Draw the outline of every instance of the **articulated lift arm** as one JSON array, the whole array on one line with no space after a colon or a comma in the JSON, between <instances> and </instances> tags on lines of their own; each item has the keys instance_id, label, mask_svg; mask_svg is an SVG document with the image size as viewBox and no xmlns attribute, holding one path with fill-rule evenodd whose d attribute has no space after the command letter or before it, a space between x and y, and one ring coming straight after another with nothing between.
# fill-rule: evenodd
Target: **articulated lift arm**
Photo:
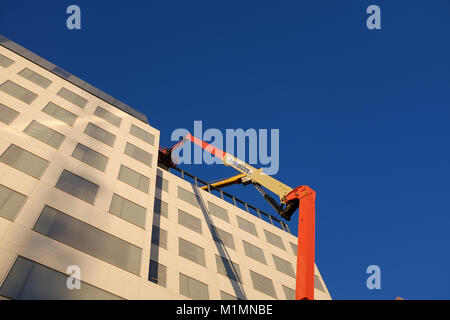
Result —
<instances>
[{"instance_id":1,"label":"articulated lift arm","mask_svg":"<svg viewBox=\"0 0 450 320\"><path fill-rule=\"evenodd\" d=\"M288 220L297 208L299 209L298 245L297 262L296 299L301 300L307 299L314 300L314 272L315 250L315 192L307 186L300 186L294 189L271 177L263 173L261 169L257 169L233 156L189 134L184 137L222 160L224 165L232 167L242 173L238 175L211 185L221 187L236 183L253 183L266 199L282 217ZM281 206L261 188L261 186L266 188L280 197Z\"/></svg>"}]
</instances>

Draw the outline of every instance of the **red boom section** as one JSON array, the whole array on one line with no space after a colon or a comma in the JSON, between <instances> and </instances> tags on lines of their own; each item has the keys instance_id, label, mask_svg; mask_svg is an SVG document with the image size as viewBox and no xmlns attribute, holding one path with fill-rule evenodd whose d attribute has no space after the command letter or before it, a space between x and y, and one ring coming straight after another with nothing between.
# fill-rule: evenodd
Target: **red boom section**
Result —
<instances>
[{"instance_id":1,"label":"red boom section","mask_svg":"<svg viewBox=\"0 0 450 320\"><path fill-rule=\"evenodd\" d=\"M314 277L315 247L315 200L316 194L314 190L307 186L299 186L287 194L283 202L286 203L298 199L299 203L298 249L297 256L297 268L296 291L296 300L314 300ZM225 152L189 134L184 137L207 151L223 160L225 156Z\"/></svg>"},{"instance_id":2,"label":"red boom section","mask_svg":"<svg viewBox=\"0 0 450 320\"><path fill-rule=\"evenodd\" d=\"M225 156L225 152L220 149L217 148L212 145L197 138L188 133L185 138L196 144L202 148L203 149L209 152L215 156L223 160L223 159Z\"/></svg>"},{"instance_id":3,"label":"red boom section","mask_svg":"<svg viewBox=\"0 0 450 320\"><path fill-rule=\"evenodd\" d=\"M289 201L297 199L299 200L299 214L298 237L297 268L296 291L296 300L314 300L314 272L315 250L315 200L316 192L307 186L301 186L296 188L287 195L285 201Z\"/></svg>"}]
</instances>

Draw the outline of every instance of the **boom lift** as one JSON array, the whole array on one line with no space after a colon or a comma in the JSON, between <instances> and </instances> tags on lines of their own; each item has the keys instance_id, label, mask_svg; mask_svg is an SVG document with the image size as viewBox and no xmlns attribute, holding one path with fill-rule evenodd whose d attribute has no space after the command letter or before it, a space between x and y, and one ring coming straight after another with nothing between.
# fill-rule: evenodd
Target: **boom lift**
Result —
<instances>
[{"instance_id":1,"label":"boom lift","mask_svg":"<svg viewBox=\"0 0 450 320\"><path fill-rule=\"evenodd\" d=\"M256 188L281 217L289 221L294 212L299 209L298 241L296 291L296 300L314 300L314 272L315 250L315 198L316 194L314 190L307 186L300 186L294 189L262 172L262 169L257 169L251 166L230 154L223 151L187 133L184 139L171 148L160 148L159 157L159 164L166 169L177 166L171 159L171 155L172 151L179 147L187 140L199 146L222 160L224 165L232 167L241 173L237 175L211 184L214 188L220 188L235 184L242 184L244 185L253 184ZM274 199L266 193L263 187L269 190L278 196L280 200L280 204ZM207 189L205 185L202 189Z\"/></svg>"}]
</instances>

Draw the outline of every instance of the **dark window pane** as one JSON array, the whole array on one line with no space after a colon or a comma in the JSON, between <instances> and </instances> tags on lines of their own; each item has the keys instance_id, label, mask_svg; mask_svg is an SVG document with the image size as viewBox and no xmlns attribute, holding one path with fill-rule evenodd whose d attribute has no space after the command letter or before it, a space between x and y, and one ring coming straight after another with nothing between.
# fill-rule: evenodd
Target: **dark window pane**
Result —
<instances>
[{"instance_id":1,"label":"dark window pane","mask_svg":"<svg viewBox=\"0 0 450 320\"><path fill-rule=\"evenodd\" d=\"M91 204L94 204L95 199L99 188L99 186L69 171L64 170L57 183L55 187L71 195Z\"/></svg>"}]
</instances>

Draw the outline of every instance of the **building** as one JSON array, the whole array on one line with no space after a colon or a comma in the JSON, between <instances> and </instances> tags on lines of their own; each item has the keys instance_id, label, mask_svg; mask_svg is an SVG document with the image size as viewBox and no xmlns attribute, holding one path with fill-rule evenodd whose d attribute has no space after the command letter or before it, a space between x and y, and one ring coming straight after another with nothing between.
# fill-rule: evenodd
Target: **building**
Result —
<instances>
[{"instance_id":1,"label":"building","mask_svg":"<svg viewBox=\"0 0 450 320\"><path fill-rule=\"evenodd\" d=\"M169 172L158 167L159 131L151 126L144 115L0 35L0 297L9 299L292 299L294 295L297 238L285 230L267 222L212 193L201 190L181 177L178 171ZM316 267L315 297L322 300L331 298L320 274ZM81 284L78 290L76 278L80 278Z\"/></svg>"}]
</instances>

